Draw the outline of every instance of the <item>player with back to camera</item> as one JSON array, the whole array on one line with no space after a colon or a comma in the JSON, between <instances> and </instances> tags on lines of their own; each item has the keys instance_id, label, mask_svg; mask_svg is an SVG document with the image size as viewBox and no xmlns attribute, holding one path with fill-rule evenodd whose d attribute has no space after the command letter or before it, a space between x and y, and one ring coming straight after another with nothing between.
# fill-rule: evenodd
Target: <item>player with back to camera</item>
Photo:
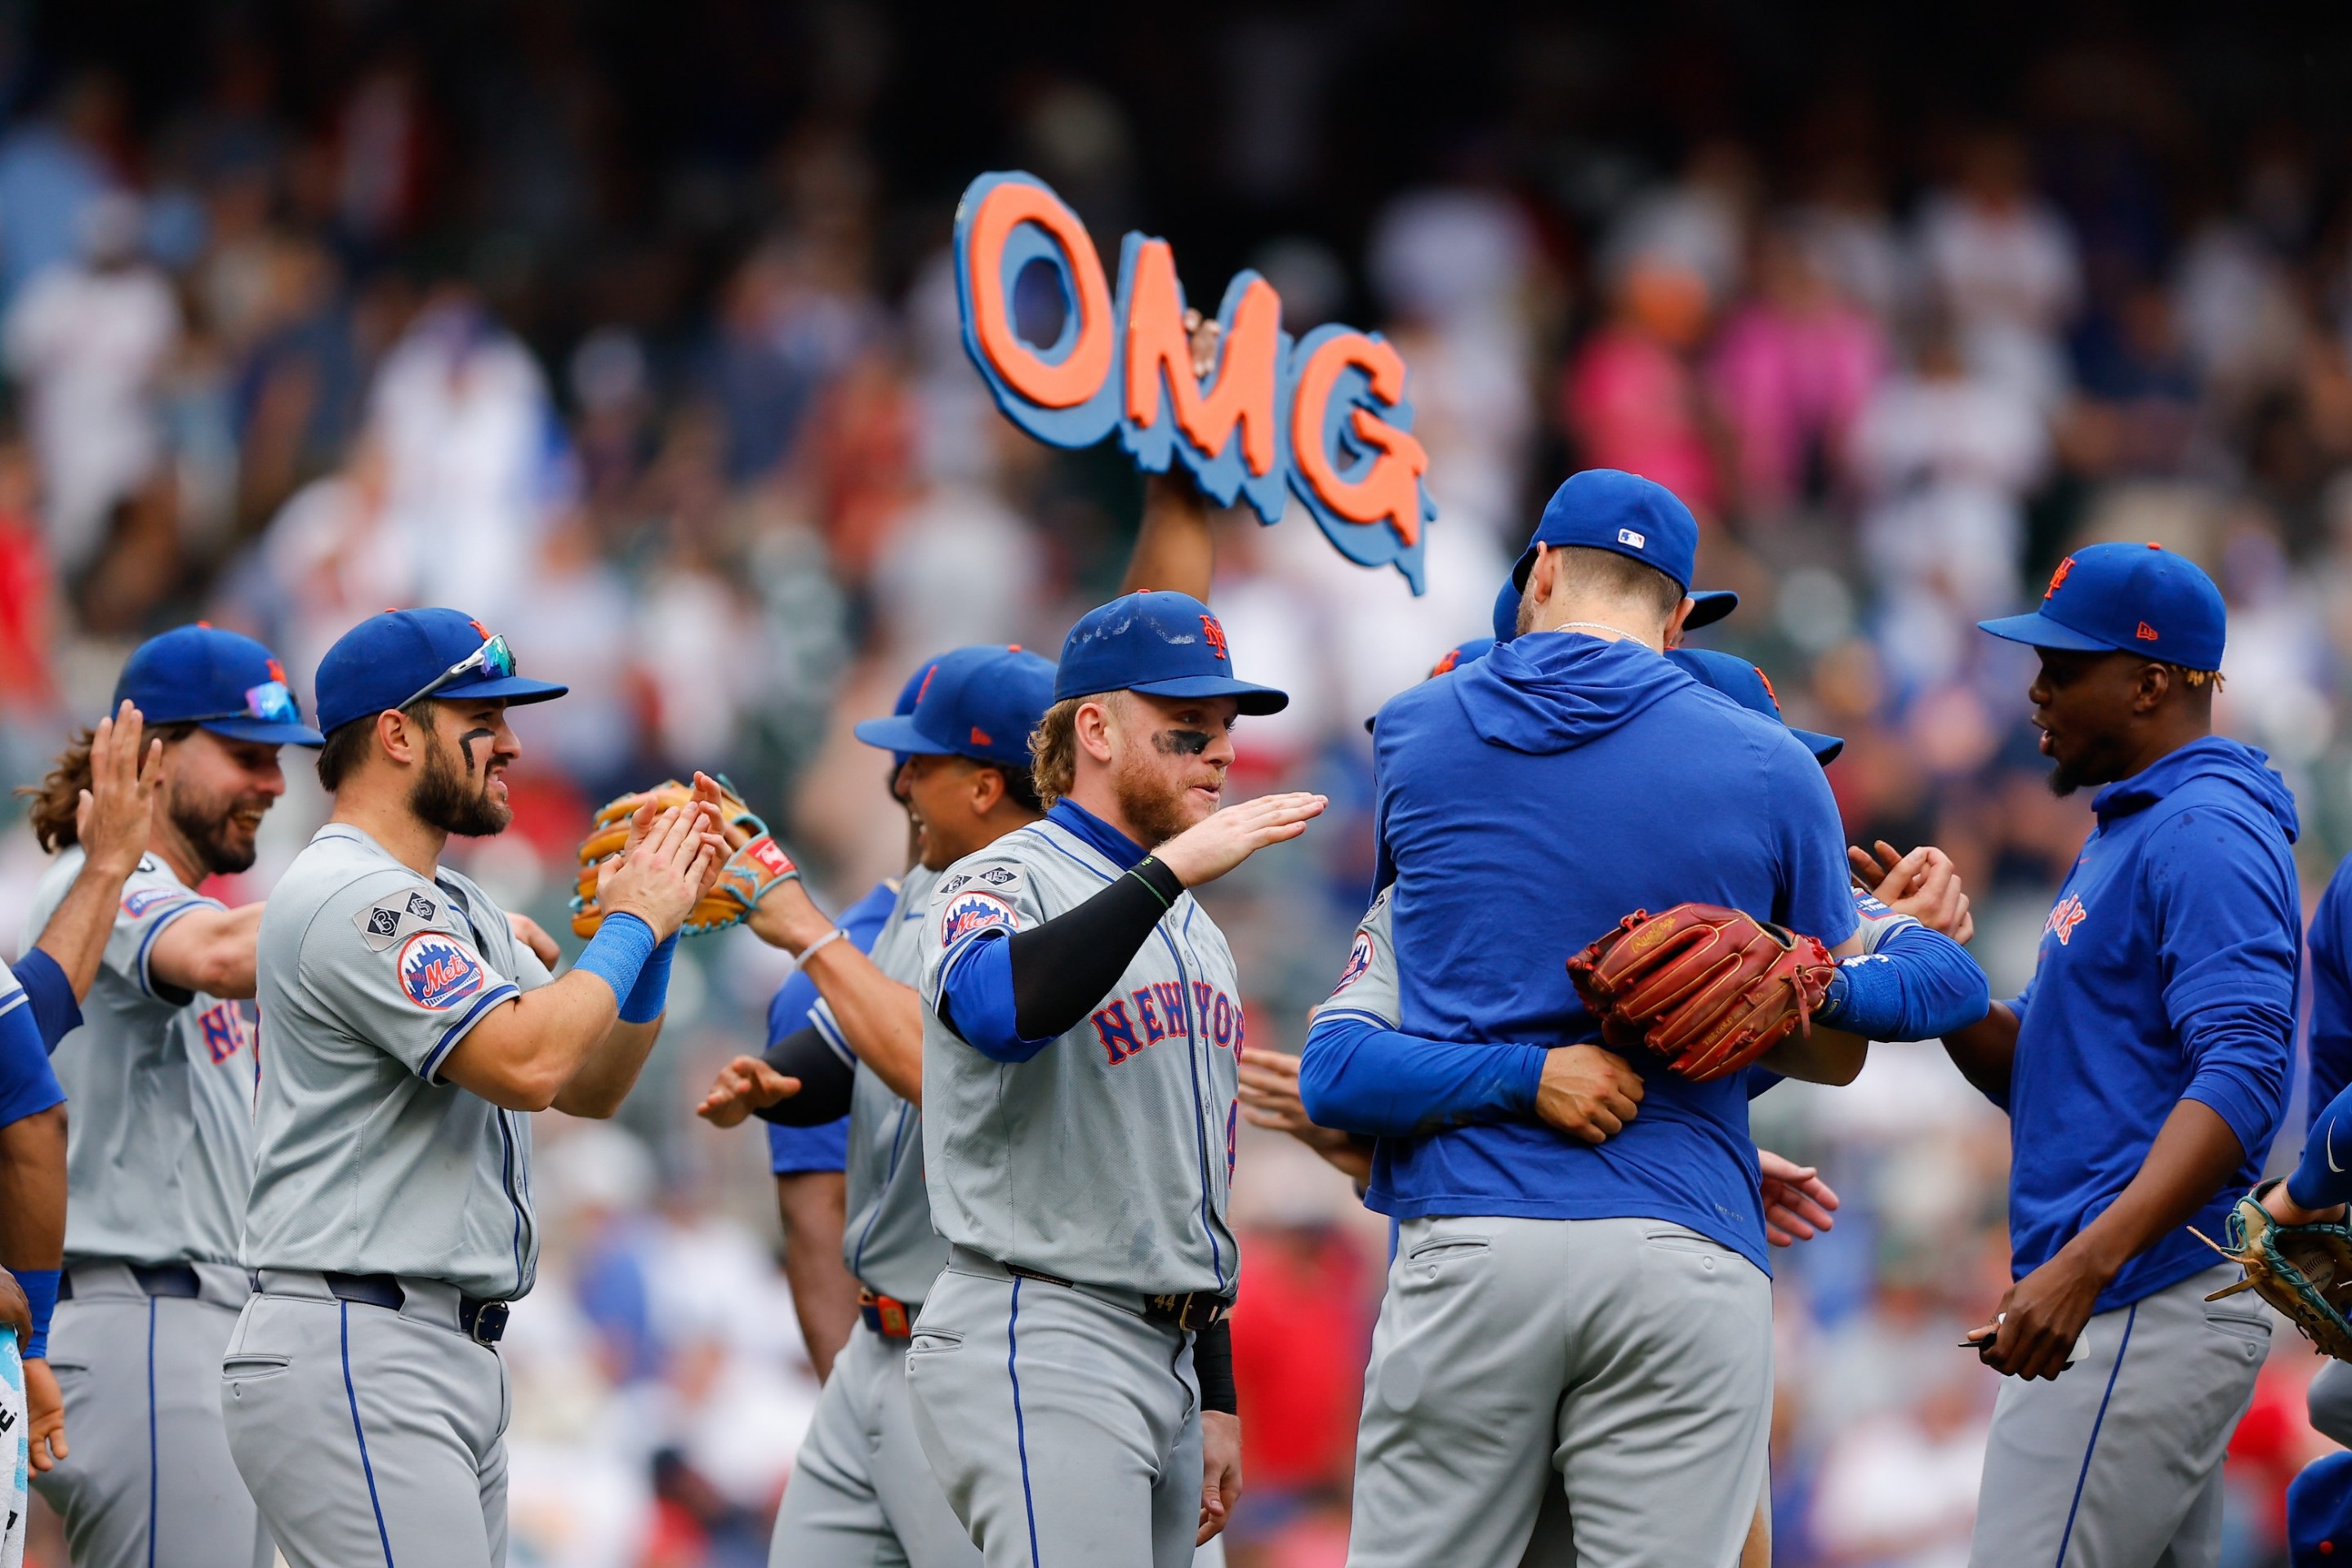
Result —
<instances>
[{"instance_id":1,"label":"player with back to camera","mask_svg":"<svg viewBox=\"0 0 2352 1568\"><path fill-rule=\"evenodd\" d=\"M2283 1114L2292 1047L2300 946L2294 798L2261 752L2210 733L2226 629L2222 596L2194 563L2158 546L2117 542L2084 547L2062 562L2036 612L1983 623L1985 631L2036 648L2042 666L2028 692L2058 794L2093 786L2095 826L2051 909L2027 991L1944 1041L1962 1075L2011 1116L2012 1152L2009 1210L2014 1281L1990 1321L1971 1335L1987 1364L2007 1375L1996 1405L1971 1548L1976 1568L2048 1561L2200 1568L2221 1552L2223 1449L2251 1400L2272 1329L2258 1302L2204 1299L2236 1278L2188 1228L2217 1236L2234 1198L2256 1179Z\"/></svg>"},{"instance_id":2,"label":"player with back to camera","mask_svg":"<svg viewBox=\"0 0 2352 1568\"><path fill-rule=\"evenodd\" d=\"M923 1007L918 993L925 916L943 868L1042 816L1029 776L1027 740L1052 698L1053 665L1019 648L981 646L956 649L929 666L911 713L857 724L859 740L906 757L897 782L920 827L921 860L907 873L871 953L861 953L795 883L772 889L749 918L761 938L800 957L822 996L803 1026L785 1035L761 1058L739 1058L723 1068L698 1114L724 1127L750 1114L806 1125L849 1114L845 1264L861 1286L861 1321L833 1368L778 1514L771 1557L777 1568L903 1561L919 1568L956 1568L982 1561L931 1472L914 1431L906 1389L906 1352L912 1322L948 1256L932 1223L921 1144Z\"/></svg>"},{"instance_id":3,"label":"player with back to camera","mask_svg":"<svg viewBox=\"0 0 2352 1568\"><path fill-rule=\"evenodd\" d=\"M1228 1310L1239 1264L1225 1211L1236 1119L1234 1055L1244 1038L1233 958L1221 932L1186 890L1226 873L1259 849L1297 836L1325 804L1317 795L1274 795L1220 810L1236 715L1278 710L1284 694L1236 679L1222 626L1196 598L1167 591L1129 595L1084 616L1064 642L1052 707L1033 740L1034 778L1048 816L951 866L935 891L925 925L924 1149L934 1220L952 1248L916 1323L907 1373L917 1432L951 1505L991 1565L1060 1562L1181 1567L1225 1522L1239 1483L1239 1429L1231 1384Z\"/></svg>"},{"instance_id":4,"label":"player with back to camera","mask_svg":"<svg viewBox=\"0 0 2352 1568\"><path fill-rule=\"evenodd\" d=\"M358 625L328 650L317 676L321 782L334 798L331 818L280 879L261 920L257 974L263 1073L255 1117L256 1170L244 1226L243 1259L259 1281L224 1355L219 1394L236 1466L292 1568L341 1568L378 1560L485 1568L506 1560L508 1381L498 1350L509 1302L531 1289L540 1243L530 1195L530 1110L610 1117L633 1085L659 1030L674 936L726 858L714 784L699 775L690 805L636 815L625 849L602 872L603 923L566 974L554 979L478 884L437 863L449 836L495 835L512 819L504 776L520 754L506 709L562 696L564 687L520 677L505 641L454 609L386 611Z\"/></svg>"},{"instance_id":5,"label":"player with back to camera","mask_svg":"<svg viewBox=\"0 0 2352 1568\"><path fill-rule=\"evenodd\" d=\"M1518 637L1483 660L1393 698L1374 731L1379 847L1398 988L1399 1027L1348 1007L1348 986L1370 970L1360 950L1310 1033L1300 1075L1307 1111L1318 1122L1379 1135L1369 1202L1402 1222L1367 1382L1349 1547L1350 1563L1733 1563L1748 1539L1761 1489L1770 1398L1770 1310L1759 1170L1746 1122L1747 1073L1695 1082L1646 1051L1628 1058L1590 1042L1600 1032L1559 962L1635 910L1705 901L1821 938L1839 959L1863 954L1836 809L1818 763L1783 724L1726 701L1660 656L1685 623L1697 524L1670 491L1625 473L1597 469L1572 477L1553 498L1514 574L1524 590ZM1906 1038L1940 993L1880 990L1875 962L1833 970L1848 998L1762 1059L1770 1069L1836 1083L1860 1070L1865 1035ZM1947 942L1951 994L1974 968Z\"/></svg>"}]
</instances>

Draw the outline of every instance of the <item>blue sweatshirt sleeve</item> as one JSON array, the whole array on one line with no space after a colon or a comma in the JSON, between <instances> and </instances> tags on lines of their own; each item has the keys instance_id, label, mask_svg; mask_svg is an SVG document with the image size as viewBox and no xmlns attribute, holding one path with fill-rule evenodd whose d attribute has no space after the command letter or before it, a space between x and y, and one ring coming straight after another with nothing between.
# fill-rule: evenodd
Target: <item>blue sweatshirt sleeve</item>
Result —
<instances>
[{"instance_id":1,"label":"blue sweatshirt sleeve","mask_svg":"<svg viewBox=\"0 0 2352 1568\"><path fill-rule=\"evenodd\" d=\"M26 994L46 1050L53 1053L65 1036L82 1024L83 1016L68 977L53 957L34 946L11 966Z\"/></svg>"},{"instance_id":2,"label":"blue sweatshirt sleeve","mask_svg":"<svg viewBox=\"0 0 2352 1568\"><path fill-rule=\"evenodd\" d=\"M1936 1038L1982 1020L1990 1005L1990 983L1961 944L1925 926L1912 924L1887 934L1876 952L1843 960L1819 1017L1826 1024L1879 1041L1911 1041Z\"/></svg>"},{"instance_id":3,"label":"blue sweatshirt sleeve","mask_svg":"<svg viewBox=\"0 0 2352 1568\"><path fill-rule=\"evenodd\" d=\"M1328 1006L1318 1015L1304 1047L1299 1077L1301 1098L1307 1115L1317 1125L1372 1136L1406 1137L1448 1126L1532 1117L1546 1053L1544 1047L1515 1045L1474 1045L1428 1039L1392 1029L1369 1014Z\"/></svg>"},{"instance_id":4,"label":"blue sweatshirt sleeve","mask_svg":"<svg viewBox=\"0 0 2352 1568\"><path fill-rule=\"evenodd\" d=\"M2352 906L2352 856L2337 867L2321 899L2311 927L2308 940L2312 999L2308 1040L2307 1123L2315 1131L2320 1115L2352 1080L2352 947L2347 947L2347 906Z\"/></svg>"},{"instance_id":5,"label":"blue sweatshirt sleeve","mask_svg":"<svg viewBox=\"0 0 2352 1568\"><path fill-rule=\"evenodd\" d=\"M1051 1043L1051 1037L1033 1040L1021 1036L1015 1018L1016 1010L1008 931L992 927L970 941L949 959L940 981L939 1005L941 1016L961 1038L992 1059L1013 1064L1029 1061Z\"/></svg>"},{"instance_id":6,"label":"blue sweatshirt sleeve","mask_svg":"<svg viewBox=\"0 0 2352 1568\"><path fill-rule=\"evenodd\" d=\"M61 1104L67 1097L55 1075L31 1004L21 1002L0 1014L0 1127Z\"/></svg>"},{"instance_id":7,"label":"blue sweatshirt sleeve","mask_svg":"<svg viewBox=\"0 0 2352 1568\"><path fill-rule=\"evenodd\" d=\"M2181 1039L2192 1075L2182 1098L2206 1104L2226 1121L2250 1159L2263 1159L2283 1117L2292 1051L2300 938L2299 908L2291 860L2265 853L2255 833L2233 833L2215 837L2201 811L2181 813L2158 827L2148 845L2149 885L2158 922L2158 965L2166 1013Z\"/></svg>"},{"instance_id":8,"label":"blue sweatshirt sleeve","mask_svg":"<svg viewBox=\"0 0 2352 1568\"><path fill-rule=\"evenodd\" d=\"M2297 1168L2287 1177L2288 1196L2304 1208L2317 1209L2352 1201L2352 1172L2342 1162L2352 1159L2352 1088L2346 1088L2322 1107L2313 1119ZM2339 1156L2333 1144L2340 1136L2347 1146Z\"/></svg>"}]
</instances>

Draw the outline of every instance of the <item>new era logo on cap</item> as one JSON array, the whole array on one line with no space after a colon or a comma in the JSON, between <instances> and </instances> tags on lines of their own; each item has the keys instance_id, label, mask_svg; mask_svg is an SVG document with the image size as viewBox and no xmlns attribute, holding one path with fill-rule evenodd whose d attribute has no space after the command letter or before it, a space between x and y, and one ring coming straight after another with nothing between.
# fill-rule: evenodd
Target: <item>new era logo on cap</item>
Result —
<instances>
[{"instance_id":1,"label":"new era logo on cap","mask_svg":"<svg viewBox=\"0 0 2352 1568\"><path fill-rule=\"evenodd\" d=\"M1617 532L1618 542L1636 549L1646 548L1646 539L1643 534L1633 530L1620 528Z\"/></svg>"},{"instance_id":2,"label":"new era logo on cap","mask_svg":"<svg viewBox=\"0 0 2352 1568\"><path fill-rule=\"evenodd\" d=\"M2138 640L2154 641L2158 640L2158 633L2145 621L2140 621L2137 626L2136 636Z\"/></svg>"}]
</instances>

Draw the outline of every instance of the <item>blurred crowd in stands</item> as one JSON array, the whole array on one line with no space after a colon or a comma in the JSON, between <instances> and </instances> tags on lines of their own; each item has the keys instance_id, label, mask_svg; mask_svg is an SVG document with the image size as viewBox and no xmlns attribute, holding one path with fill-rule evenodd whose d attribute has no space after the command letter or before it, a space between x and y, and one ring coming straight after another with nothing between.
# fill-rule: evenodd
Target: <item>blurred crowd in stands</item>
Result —
<instances>
[{"instance_id":1,"label":"blurred crowd in stands","mask_svg":"<svg viewBox=\"0 0 2352 1568\"><path fill-rule=\"evenodd\" d=\"M113 4L0 16L0 768L23 784L99 705L137 637L199 615L267 639L304 693L320 652L355 619L392 604L457 604L509 636L527 673L570 681L569 699L521 713L517 829L462 849L473 873L554 927L589 805L671 772L727 770L844 902L901 865L905 837L877 756L847 738L925 654L982 639L1044 647L1118 581L1141 487L1118 451L1048 452L999 417L962 353L945 248L956 193L985 168L1029 168L1086 216L1107 255L1129 226L1171 237L1198 300L1246 264L1275 282L1294 333L1330 319L1381 328L1402 347L1436 504L1425 596L1339 560L1305 519L1221 521L1216 600L1242 672L1296 699L1241 732L1240 794L1297 784L1334 799L1307 838L1220 885L1259 1041L1297 1044L1370 889L1367 713L1475 635L1546 493L1574 467L1614 465L1667 482L1702 516L1701 585L1738 590L1739 612L1696 640L1759 659L1793 721L1848 738L1830 774L1855 839L1945 845L1970 884L1995 995L2013 994L2089 812L2046 792L2023 698L2032 659L1970 626L2034 597L2065 551L2094 539L2158 539L2206 564L2231 605L2222 727L2267 750L2301 800L2307 902L2352 838L2352 134L2306 68L2342 44L2019 16L1973 35L1842 37L1801 18L1576 22L1402 6L1369 21L1339 5L1212 8L1187 21L1055 12L1025 29L912 6L334 5L299 1L172 15ZM514 1320L516 1561L615 1568L754 1564L815 1393L781 1278L761 1140L690 1120L711 1063L757 1042L775 958L740 932L691 946L657 1065L618 1124L541 1126L551 1266ZM1951 1346L2003 1288L2006 1127L1928 1045L1882 1050L1853 1089L1778 1089L1754 1108L1764 1144L1822 1163L1846 1205L1779 1270L1778 1562L1842 1567L1963 1563L1994 1376ZM1307 1151L1267 1134L1244 1142L1236 1200L1250 1242L1236 1349L1250 1453L1233 1561L1292 1568L1339 1563L1361 1360L1385 1265L1385 1228ZM2231 1467L2232 1568L2277 1561L2281 1488L2320 1441L2302 1422L2303 1342L2284 1332ZM299 776L231 898L257 899L323 813ZM0 922L19 919L39 858L21 831L0 839Z\"/></svg>"}]
</instances>

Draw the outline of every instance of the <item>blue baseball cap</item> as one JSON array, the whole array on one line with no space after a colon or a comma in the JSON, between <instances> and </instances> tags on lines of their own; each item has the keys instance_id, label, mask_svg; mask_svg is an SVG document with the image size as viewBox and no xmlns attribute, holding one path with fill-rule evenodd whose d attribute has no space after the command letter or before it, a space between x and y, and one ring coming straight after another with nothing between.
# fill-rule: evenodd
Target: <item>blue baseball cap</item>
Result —
<instances>
[{"instance_id":1,"label":"blue baseball cap","mask_svg":"<svg viewBox=\"0 0 2352 1568\"><path fill-rule=\"evenodd\" d=\"M902 687L893 709L893 715L902 717L912 713L926 684L942 656L934 656L918 665ZM903 752L893 752L894 779L898 770L903 769L910 754Z\"/></svg>"},{"instance_id":2,"label":"blue baseball cap","mask_svg":"<svg viewBox=\"0 0 2352 1568\"><path fill-rule=\"evenodd\" d=\"M1780 721L1801 741L1824 768L1843 752L1844 739L1788 725L1769 679L1759 667L1735 656L1717 650L1679 648L1667 651L1665 656L1697 680L1750 710Z\"/></svg>"},{"instance_id":3,"label":"blue baseball cap","mask_svg":"<svg viewBox=\"0 0 2352 1568\"><path fill-rule=\"evenodd\" d=\"M1267 715L1287 707L1287 693L1235 679L1223 626L1201 601L1177 591L1126 594L1080 618L1066 638L1053 691L1054 701L1125 689L1169 698L1234 697L1243 714Z\"/></svg>"},{"instance_id":4,"label":"blue baseball cap","mask_svg":"<svg viewBox=\"0 0 2352 1568\"><path fill-rule=\"evenodd\" d=\"M264 645L251 637L199 623L159 635L136 647L118 676L112 708L128 700L134 703L148 726L189 722L232 739L268 744L321 745L322 733L300 721L299 702L289 688L282 667Z\"/></svg>"},{"instance_id":5,"label":"blue baseball cap","mask_svg":"<svg viewBox=\"0 0 2352 1568\"><path fill-rule=\"evenodd\" d=\"M1621 553L1658 570L1688 594L1698 539L1697 522L1688 508L1670 490L1654 481L1621 470L1597 468L1571 475L1553 494L1512 574L1513 585L1524 591L1538 546L1601 548Z\"/></svg>"},{"instance_id":6,"label":"blue baseball cap","mask_svg":"<svg viewBox=\"0 0 2352 1568\"><path fill-rule=\"evenodd\" d=\"M917 700L908 712L858 722L853 731L859 741L900 755L958 755L1003 767L1025 768L1030 765L1029 738L1053 700L1055 667L1042 657L1014 646L978 645L958 648L934 661L915 683Z\"/></svg>"},{"instance_id":7,"label":"blue baseball cap","mask_svg":"<svg viewBox=\"0 0 2352 1568\"><path fill-rule=\"evenodd\" d=\"M2285 1498L2286 1527L2292 1568L2336 1568L2352 1555L2352 1452L2338 1452L2322 1457L2303 1468L2288 1487Z\"/></svg>"},{"instance_id":8,"label":"blue baseball cap","mask_svg":"<svg viewBox=\"0 0 2352 1568\"><path fill-rule=\"evenodd\" d=\"M342 636L322 658L315 680L320 728L330 733L346 723L399 708L425 695L444 699L501 699L514 705L547 700L565 694L567 686L520 677L504 639L459 610L436 607L386 610L359 624Z\"/></svg>"},{"instance_id":9,"label":"blue baseball cap","mask_svg":"<svg viewBox=\"0 0 2352 1568\"><path fill-rule=\"evenodd\" d=\"M2084 652L2126 651L2194 670L2218 671L2223 655L2227 613L2218 587L2195 563L2156 543L2109 542L2086 546L2060 562L2037 611L1979 623L1981 629L1997 637L2036 647Z\"/></svg>"}]
</instances>

